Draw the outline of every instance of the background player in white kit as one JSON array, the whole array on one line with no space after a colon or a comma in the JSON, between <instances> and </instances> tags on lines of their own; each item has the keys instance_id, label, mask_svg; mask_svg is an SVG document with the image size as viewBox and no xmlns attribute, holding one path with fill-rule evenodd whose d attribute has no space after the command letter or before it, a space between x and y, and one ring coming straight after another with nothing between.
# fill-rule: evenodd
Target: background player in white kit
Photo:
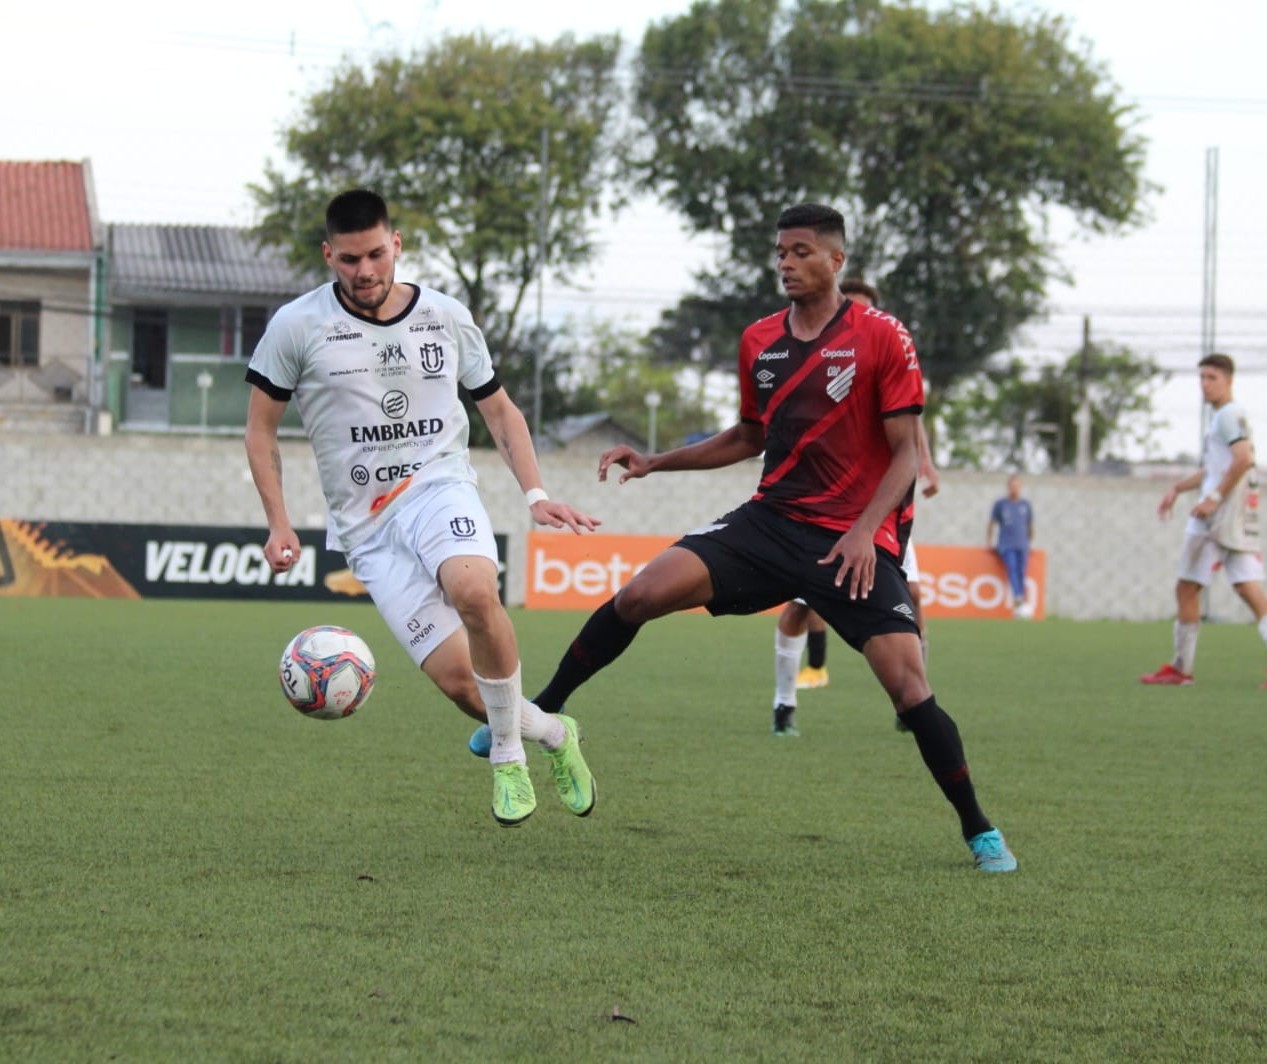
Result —
<instances>
[{"instance_id":1,"label":"background player in white kit","mask_svg":"<svg viewBox=\"0 0 1267 1064\"><path fill-rule=\"evenodd\" d=\"M1200 593L1220 567L1235 591L1254 613L1260 635L1267 643L1267 597L1262 586L1264 569L1260 552L1258 519L1259 495L1251 428L1246 410L1233 399L1234 361L1226 354L1209 354L1198 362L1203 399L1214 409L1203 442L1202 469L1187 476L1168 489L1157 508L1162 519L1169 518L1179 494L1199 487L1202 494L1190 512L1178 568L1173 659L1155 672L1141 676L1141 682L1152 685L1192 685L1197 642L1201 621Z\"/></svg>"},{"instance_id":2,"label":"background player in white kit","mask_svg":"<svg viewBox=\"0 0 1267 1064\"><path fill-rule=\"evenodd\" d=\"M520 824L536 806L523 744L526 739L543 745L560 798L576 816L590 814L597 788L581 753L576 723L569 716L545 714L523 697L516 634L497 593L497 549L489 519L480 499L468 452L469 423L458 393L459 383L469 392L538 524L592 531L600 522L546 495L525 418L498 381L483 335L464 306L437 291L394 280L401 244L381 196L357 188L336 196L327 207L323 254L337 278L279 309L251 359L247 374L251 389L246 432L247 456L269 529L264 555L276 572L289 568L300 547L285 508L277 433L287 403L293 396L312 445L329 511L328 544L342 551L399 642L442 692L476 720L486 716L492 733L493 815L504 826Z\"/></svg>"}]
</instances>

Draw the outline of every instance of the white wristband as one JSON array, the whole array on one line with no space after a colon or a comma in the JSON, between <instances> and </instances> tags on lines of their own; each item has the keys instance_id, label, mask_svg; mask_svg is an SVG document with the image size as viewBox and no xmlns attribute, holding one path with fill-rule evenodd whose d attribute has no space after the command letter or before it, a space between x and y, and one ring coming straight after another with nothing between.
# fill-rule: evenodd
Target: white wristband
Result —
<instances>
[{"instance_id":1,"label":"white wristband","mask_svg":"<svg viewBox=\"0 0 1267 1064\"><path fill-rule=\"evenodd\" d=\"M525 499L527 504L530 508L538 502L548 501L549 497L547 492L541 488L532 488L525 492Z\"/></svg>"},{"instance_id":2,"label":"white wristband","mask_svg":"<svg viewBox=\"0 0 1267 1064\"><path fill-rule=\"evenodd\" d=\"M1224 496L1218 489L1214 489L1208 492L1206 497L1218 504L1222 503Z\"/></svg>"}]
</instances>

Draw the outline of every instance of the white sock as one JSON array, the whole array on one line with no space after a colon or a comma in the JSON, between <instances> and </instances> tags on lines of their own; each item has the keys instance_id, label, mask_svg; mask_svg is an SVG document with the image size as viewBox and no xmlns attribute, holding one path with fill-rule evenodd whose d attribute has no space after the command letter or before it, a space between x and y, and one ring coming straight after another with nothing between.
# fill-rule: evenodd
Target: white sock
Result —
<instances>
[{"instance_id":1,"label":"white sock","mask_svg":"<svg viewBox=\"0 0 1267 1064\"><path fill-rule=\"evenodd\" d=\"M1263 618L1259 619L1256 626L1259 634L1265 643L1267 643L1267 614Z\"/></svg>"},{"instance_id":2,"label":"white sock","mask_svg":"<svg viewBox=\"0 0 1267 1064\"><path fill-rule=\"evenodd\" d=\"M799 636L788 636L776 628L775 635L775 683L774 706L783 705L795 706L797 702L796 689L796 680L799 670L802 653L807 641L807 633L803 633Z\"/></svg>"},{"instance_id":3,"label":"white sock","mask_svg":"<svg viewBox=\"0 0 1267 1064\"><path fill-rule=\"evenodd\" d=\"M521 704L521 720L520 733L524 741L538 742L551 751L562 745L566 738L566 730L556 714L548 714L541 710L536 704L525 698Z\"/></svg>"},{"instance_id":4,"label":"white sock","mask_svg":"<svg viewBox=\"0 0 1267 1064\"><path fill-rule=\"evenodd\" d=\"M1200 626L1200 622L1181 622L1176 620L1174 624L1174 646L1175 650L1173 664L1176 669L1188 675L1192 675Z\"/></svg>"},{"instance_id":5,"label":"white sock","mask_svg":"<svg viewBox=\"0 0 1267 1064\"><path fill-rule=\"evenodd\" d=\"M492 679L473 674L486 710L492 741L489 760L493 764L515 762L526 763L526 758L521 737L521 715L523 702L520 667L518 665L512 675L502 679Z\"/></svg>"}]
</instances>

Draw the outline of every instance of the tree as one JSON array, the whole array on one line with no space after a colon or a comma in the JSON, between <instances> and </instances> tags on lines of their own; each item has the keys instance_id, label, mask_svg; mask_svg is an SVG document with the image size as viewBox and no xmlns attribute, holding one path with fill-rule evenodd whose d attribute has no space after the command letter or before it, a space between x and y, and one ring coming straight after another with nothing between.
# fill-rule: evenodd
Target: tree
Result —
<instances>
[{"instance_id":1,"label":"tree","mask_svg":"<svg viewBox=\"0 0 1267 1064\"><path fill-rule=\"evenodd\" d=\"M1064 208L1082 230L1113 231L1140 223L1150 187L1142 176L1145 143L1133 130L1133 113L1083 46L1073 45L1063 19L1041 14L1017 21L996 7L929 10L873 0L800 0L782 8L777 0L700 0L685 14L651 26L644 36L637 63L635 109L643 137L630 163L636 180L674 205L695 230L722 233L732 254L726 268L700 278L715 313L681 307L666 322L666 337L728 321L726 304L745 303L753 316L767 312L773 221L784 206L807 199L840 205L851 233L849 271L879 283L885 307L906 321L919 347L934 407L941 392L1006 347L1020 325L1038 313L1047 281L1060 272L1045 226L1051 211Z\"/></svg>"},{"instance_id":2,"label":"tree","mask_svg":"<svg viewBox=\"0 0 1267 1064\"><path fill-rule=\"evenodd\" d=\"M1133 444L1144 444L1158 426L1153 414L1153 393L1167 378L1154 359L1142 357L1117 344L1089 344L1062 363L1030 368L1017 359L989 369L951 390L939 412L943 457L951 464L987 469L1028 468L1041 456L1048 469L1067 469L1075 464L1078 434L1077 414L1085 395L1090 411L1090 459L1097 460L1118 457Z\"/></svg>"},{"instance_id":3,"label":"tree","mask_svg":"<svg viewBox=\"0 0 1267 1064\"><path fill-rule=\"evenodd\" d=\"M615 150L614 115L623 98L614 78L619 46L618 36L519 45L476 35L444 38L419 55L380 57L365 68L348 63L304 101L299 117L283 136L287 157L284 166L267 165L263 182L251 189L263 216L258 230L265 241L290 247L295 264L319 264L324 205L337 192L352 186L371 186L387 199L410 256L417 254L439 288L454 288L487 335L495 353L510 349L529 288L543 267L562 282L594 257L593 223L611 198Z\"/></svg>"},{"instance_id":4,"label":"tree","mask_svg":"<svg viewBox=\"0 0 1267 1064\"><path fill-rule=\"evenodd\" d=\"M558 346L571 371L569 384L572 413L604 411L629 429L645 430L649 423L648 394L658 395L656 444L658 451L681 443L692 433L715 431L717 418L709 412L701 373L682 366L665 366L652 361L646 341L627 329L602 322L583 328L575 327L558 337Z\"/></svg>"}]
</instances>

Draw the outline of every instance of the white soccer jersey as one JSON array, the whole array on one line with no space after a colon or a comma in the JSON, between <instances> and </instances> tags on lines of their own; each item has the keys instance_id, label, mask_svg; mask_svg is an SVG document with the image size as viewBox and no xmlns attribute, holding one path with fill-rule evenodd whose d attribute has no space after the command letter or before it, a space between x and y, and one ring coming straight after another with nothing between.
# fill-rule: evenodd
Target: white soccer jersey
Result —
<instances>
[{"instance_id":1,"label":"white soccer jersey","mask_svg":"<svg viewBox=\"0 0 1267 1064\"><path fill-rule=\"evenodd\" d=\"M296 299L276 312L250 361L246 379L277 400L293 396L312 445L329 511L328 545L346 552L367 538L403 495L418 484L443 480L477 480L468 455L469 423L458 393L458 383L481 399L499 387L485 340L465 305L432 289L418 288L408 307L393 320L380 322L347 309L337 298L333 282Z\"/></svg>"},{"instance_id":2,"label":"white soccer jersey","mask_svg":"<svg viewBox=\"0 0 1267 1064\"><path fill-rule=\"evenodd\" d=\"M1232 462L1232 445L1241 440L1252 441L1252 432L1245 409L1237 402L1231 401L1214 411L1206 430L1203 443L1201 497L1206 496L1217 488ZM1185 530L1190 533L1200 533L1209 530L1210 522L1191 517Z\"/></svg>"}]
</instances>

